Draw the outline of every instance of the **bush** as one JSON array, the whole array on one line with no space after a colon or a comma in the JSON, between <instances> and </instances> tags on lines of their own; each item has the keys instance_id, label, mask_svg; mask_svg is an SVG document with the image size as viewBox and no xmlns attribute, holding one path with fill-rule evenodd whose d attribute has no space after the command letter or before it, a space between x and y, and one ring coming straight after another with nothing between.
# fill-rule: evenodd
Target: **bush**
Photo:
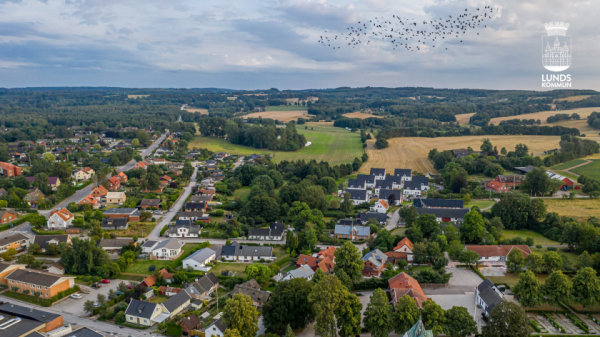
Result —
<instances>
[{"instance_id":1,"label":"bush","mask_svg":"<svg viewBox=\"0 0 600 337\"><path fill-rule=\"evenodd\" d=\"M364 290L381 288L384 289L388 287L388 282L386 279L382 278L372 278L368 279L365 279L361 281L354 284L354 290Z\"/></svg>"},{"instance_id":2,"label":"bush","mask_svg":"<svg viewBox=\"0 0 600 337\"><path fill-rule=\"evenodd\" d=\"M126 318L125 317L125 312L123 311L119 311L115 316L115 323L119 324L120 323L125 323Z\"/></svg>"},{"instance_id":3,"label":"bush","mask_svg":"<svg viewBox=\"0 0 600 337\"><path fill-rule=\"evenodd\" d=\"M161 238L166 231L167 231L168 227L168 225L166 225L161 229L160 234Z\"/></svg>"},{"instance_id":4,"label":"bush","mask_svg":"<svg viewBox=\"0 0 600 337\"><path fill-rule=\"evenodd\" d=\"M166 333L168 336L179 337L183 334L183 331L180 325L174 322L171 322L167 324Z\"/></svg>"}]
</instances>

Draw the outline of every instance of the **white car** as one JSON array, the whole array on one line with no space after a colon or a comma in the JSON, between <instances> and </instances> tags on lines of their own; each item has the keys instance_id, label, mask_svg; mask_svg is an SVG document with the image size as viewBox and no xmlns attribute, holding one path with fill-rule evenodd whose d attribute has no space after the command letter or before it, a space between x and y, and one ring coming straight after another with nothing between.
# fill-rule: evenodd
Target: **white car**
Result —
<instances>
[{"instance_id":1,"label":"white car","mask_svg":"<svg viewBox=\"0 0 600 337\"><path fill-rule=\"evenodd\" d=\"M83 296L81 294L77 293L75 294L70 295L71 298L77 299L81 299Z\"/></svg>"}]
</instances>

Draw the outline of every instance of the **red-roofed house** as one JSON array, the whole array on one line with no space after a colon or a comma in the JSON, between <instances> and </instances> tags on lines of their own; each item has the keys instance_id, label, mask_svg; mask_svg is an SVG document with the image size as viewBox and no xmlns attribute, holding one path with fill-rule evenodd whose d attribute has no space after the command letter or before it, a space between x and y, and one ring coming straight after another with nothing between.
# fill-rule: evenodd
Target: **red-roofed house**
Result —
<instances>
[{"instance_id":1,"label":"red-roofed house","mask_svg":"<svg viewBox=\"0 0 600 337\"><path fill-rule=\"evenodd\" d=\"M121 182L115 175L108 180L109 185L108 190L112 191L116 191L120 186Z\"/></svg>"},{"instance_id":2,"label":"red-roofed house","mask_svg":"<svg viewBox=\"0 0 600 337\"><path fill-rule=\"evenodd\" d=\"M100 185L94 189L90 195L96 198L99 198L104 196L107 195L108 191L104 186Z\"/></svg>"},{"instance_id":3,"label":"red-roofed house","mask_svg":"<svg viewBox=\"0 0 600 337\"><path fill-rule=\"evenodd\" d=\"M306 264L315 272L319 267L326 275L332 271L335 264L329 257L324 255L320 255L317 257L301 254L298 258L296 265L298 268Z\"/></svg>"},{"instance_id":4,"label":"red-roofed house","mask_svg":"<svg viewBox=\"0 0 600 337\"><path fill-rule=\"evenodd\" d=\"M520 249L522 252L525 258L531 254L530 246L524 245L466 245L465 249L476 252L480 257L479 263L486 262L504 264L510 252L514 249Z\"/></svg>"},{"instance_id":5,"label":"red-roofed house","mask_svg":"<svg viewBox=\"0 0 600 337\"><path fill-rule=\"evenodd\" d=\"M418 307L422 309L422 303L427 300L427 299L419 283L414 278L403 272L399 274L388 280L389 287L391 290L392 304L393 302L394 307L403 296L407 295L414 299Z\"/></svg>"},{"instance_id":6,"label":"red-roofed house","mask_svg":"<svg viewBox=\"0 0 600 337\"><path fill-rule=\"evenodd\" d=\"M0 171L4 176L9 177L15 177L23 174L21 168L12 164L5 162L0 162Z\"/></svg>"},{"instance_id":7,"label":"red-roofed house","mask_svg":"<svg viewBox=\"0 0 600 337\"><path fill-rule=\"evenodd\" d=\"M491 191L498 193L506 193L510 191L510 189L503 183L499 182L495 180L492 180L486 184L486 190Z\"/></svg>"},{"instance_id":8,"label":"red-roofed house","mask_svg":"<svg viewBox=\"0 0 600 337\"><path fill-rule=\"evenodd\" d=\"M57 211L51 211L50 216L47 222L49 228L54 229L65 229L71 226L74 216L68 209L64 208Z\"/></svg>"},{"instance_id":9,"label":"red-roofed house","mask_svg":"<svg viewBox=\"0 0 600 337\"><path fill-rule=\"evenodd\" d=\"M163 183L168 183L173 179L170 176L166 175L165 175L161 177L160 180Z\"/></svg>"},{"instance_id":10,"label":"red-roofed house","mask_svg":"<svg viewBox=\"0 0 600 337\"><path fill-rule=\"evenodd\" d=\"M382 199L375 203L375 205L370 208L370 210L378 213L382 213L385 214L389 208L389 205L387 201Z\"/></svg>"},{"instance_id":11,"label":"red-roofed house","mask_svg":"<svg viewBox=\"0 0 600 337\"><path fill-rule=\"evenodd\" d=\"M125 173L121 172L120 171L117 175L116 174L117 180L118 178L121 183L126 183L128 181L128 177Z\"/></svg>"},{"instance_id":12,"label":"red-roofed house","mask_svg":"<svg viewBox=\"0 0 600 337\"><path fill-rule=\"evenodd\" d=\"M147 164L145 162L139 161L141 162L137 162L133 167L133 169L142 169L146 170L147 168Z\"/></svg>"},{"instance_id":13,"label":"red-roofed house","mask_svg":"<svg viewBox=\"0 0 600 337\"><path fill-rule=\"evenodd\" d=\"M325 249L318 252L318 256L323 259L326 257L328 257L331 261L335 262L335 255L334 255L337 249L334 246L330 246Z\"/></svg>"},{"instance_id":14,"label":"red-roofed house","mask_svg":"<svg viewBox=\"0 0 600 337\"><path fill-rule=\"evenodd\" d=\"M79 206L86 204L90 205L94 208L98 208L100 205L97 198L93 197L91 194L85 197L79 202L78 203Z\"/></svg>"},{"instance_id":15,"label":"red-roofed house","mask_svg":"<svg viewBox=\"0 0 600 337\"><path fill-rule=\"evenodd\" d=\"M412 263L413 257L413 243L407 238L403 238L396 246L392 252L385 253L388 257L392 257L392 261L394 262L399 259L406 259L409 264Z\"/></svg>"}]
</instances>

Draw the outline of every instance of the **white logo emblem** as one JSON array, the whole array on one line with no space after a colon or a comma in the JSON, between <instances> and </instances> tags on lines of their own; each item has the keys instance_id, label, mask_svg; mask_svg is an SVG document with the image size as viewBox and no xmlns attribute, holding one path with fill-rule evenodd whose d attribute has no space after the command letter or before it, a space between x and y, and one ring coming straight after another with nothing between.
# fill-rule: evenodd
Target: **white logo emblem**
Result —
<instances>
[{"instance_id":1,"label":"white logo emblem","mask_svg":"<svg viewBox=\"0 0 600 337\"><path fill-rule=\"evenodd\" d=\"M548 70L554 72L559 72L568 69L571 65L571 36L566 34L570 24L562 22L550 22L544 24L548 35L542 37L542 65Z\"/></svg>"}]
</instances>

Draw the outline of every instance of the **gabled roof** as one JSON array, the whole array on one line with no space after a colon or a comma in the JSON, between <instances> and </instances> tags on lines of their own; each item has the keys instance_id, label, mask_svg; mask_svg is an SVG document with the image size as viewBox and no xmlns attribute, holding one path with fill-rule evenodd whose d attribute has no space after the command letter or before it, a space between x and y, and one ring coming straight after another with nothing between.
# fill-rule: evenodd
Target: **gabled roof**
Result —
<instances>
[{"instance_id":1,"label":"gabled roof","mask_svg":"<svg viewBox=\"0 0 600 337\"><path fill-rule=\"evenodd\" d=\"M143 318L150 319L152 316L157 305L159 304L148 302L140 301L132 298L126 310L126 315L130 315Z\"/></svg>"},{"instance_id":2,"label":"gabled roof","mask_svg":"<svg viewBox=\"0 0 600 337\"><path fill-rule=\"evenodd\" d=\"M29 240L29 238L28 237L24 235L19 233L20 234L14 234L6 237L0 238L0 246L4 246L8 244L9 244L23 240Z\"/></svg>"},{"instance_id":3,"label":"gabled roof","mask_svg":"<svg viewBox=\"0 0 600 337\"><path fill-rule=\"evenodd\" d=\"M385 175L386 170L383 168L371 168L370 171L370 175Z\"/></svg>"},{"instance_id":4,"label":"gabled roof","mask_svg":"<svg viewBox=\"0 0 600 337\"><path fill-rule=\"evenodd\" d=\"M405 237L400 241L398 243L394 249L395 250L399 249L406 245L412 252L413 248L413 244L409 239Z\"/></svg>"},{"instance_id":5,"label":"gabled roof","mask_svg":"<svg viewBox=\"0 0 600 337\"><path fill-rule=\"evenodd\" d=\"M133 241L132 239L120 238L122 239L101 239L97 245L103 248L115 248L113 247L122 248L123 246L127 246L130 245Z\"/></svg>"},{"instance_id":6,"label":"gabled roof","mask_svg":"<svg viewBox=\"0 0 600 337\"><path fill-rule=\"evenodd\" d=\"M191 298L187 292L187 291L183 290L178 293L174 296L173 296L166 301L162 303L165 308L170 312L174 311L181 306L187 301L191 300Z\"/></svg>"},{"instance_id":7,"label":"gabled roof","mask_svg":"<svg viewBox=\"0 0 600 337\"><path fill-rule=\"evenodd\" d=\"M463 219L466 214L470 211L468 208L453 209L435 208L417 208L418 215L427 214L432 214L439 218L450 218Z\"/></svg>"},{"instance_id":8,"label":"gabled roof","mask_svg":"<svg viewBox=\"0 0 600 337\"><path fill-rule=\"evenodd\" d=\"M369 221L371 219L376 219L379 223L384 222L387 220L387 216L385 213L371 212L362 212L358 213L356 218L362 222L364 223Z\"/></svg>"},{"instance_id":9,"label":"gabled roof","mask_svg":"<svg viewBox=\"0 0 600 337\"><path fill-rule=\"evenodd\" d=\"M144 206L155 207L159 206L162 202L162 200L160 199L143 199L140 205Z\"/></svg>"},{"instance_id":10,"label":"gabled roof","mask_svg":"<svg viewBox=\"0 0 600 337\"><path fill-rule=\"evenodd\" d=\"M172 249L180 249L183 245L179 240L175 239L168 239L166 240L161 241L152 249L154 250L163 249L161 248Z\"/></svg>"},{"instance_id":11,"label":"gabled roof","mask_svg":"<svg viewBox=\"0 0 600 337\"><path fill-rule=\"evenodd\" d=\"M101 337L105 336L93 330L86 327L85 327L78 329L68 334L61 336L64 337ZM30 336L32 335L28 335L28 337Z\"/></svg>"},{"instance_id":12,"label":"gabled roof","mask_svg":"<svg viewBox=\"0 0 600 337\"><path fill-rule=\"evenodd\" d=\"M369 236L370 234L370 227L362 226L354 226L336 225L335 227L334 234L345 235L350 235L353 230L357 236Z\"/></svg>"},{"instance_id":13,"label":"gabled roof","mask_svg":"<svg viewBox=\"0 0 600 337\"><path fill-rule=\"evenodd\" d=\"M366 262L368 261L377 267L379 267L385 264L387 260L387 256L381 251L378 249L376 249L366 254L362 257L362 260Z\"/></svg>"},{"instance_id":14,"label":"gabled roof","mask_svg":"<svg viewBox=\"0 0 600 337\"><path fill-rule=\"evenodd\" d=\"M357 179L359 185L361 185L365 182L371 184L375 183L375 176L373 175L362 175L358 174L356 179Z\"/></svg>"},{"instance_id":15,"label":"gabled roof","mask_svg":"<svg viewBox=\"0 0 600 337\"><path fill-rule=\"evenodd\" d=\"M142 246L143 248L147 248L155 246L157 243L157 241L148 240L150 241L146 241Z\"/></svg>"},{"instance_id":16,"label":"gabled roof","mask_svg":"<svg viewBox=\"0 0 600 337\"><path fill-rule=\"evenodd\" d=\"M61 317L61 315L46 311L38 310L38 309L21 306L17 304L6 302L0 304L0 313L11 314L9 315L24 317L37 321L47 323L51 322L57 318Z\"/></svg>"},{"instance_id":17,"label":"gabled roof","mask_svg":"<svg viewBox=\"0 0 600 337\"><path fill-rule=\"evenodd\" d=\"M323 256L328 257L333 261L335 258L335 252L337 251L336 247L332 246L330 246L325 249L318 252L318 256Z\"/></svg>"},{"instance_id":18,"label":"gabled roof","mask_svg":"<svg viewBox=\"0 0 600 337\"><path fill-rule=\"evenodd\" d=\"M494 290L495 286L489 279L485 279L477 288L479 292L479 296L487 306L485 310L488 314L492 311L494 307L502 301L502 297Z\"/></svg>"},{"instance_id":19,"label":"gabled roof","mask_svg":"<svg viewBox=\"0 0 600 337\"><path fill-rule=\"evenodd\" d=\"M201 293L204 293L210 291L210 289L214 286L219 284L219 279L212 272L202 277L192 284L193 287Z\"/></svg>"},{"instance_id":20,"label":"gabled roof","mask_svg":"<svg viewBox=\"0 0 600 337\"><path fill-rule=\"evenodd\" d=\"M138 210L135 208L111 208L104 211L103 214L125 214L130 215L136 212Z\"/></svg>"},{"instance_id":21,"label":"gabled roof","mask_svg":"<svg viewBox=\"0 0 600 337\"><path fill-rule=\"evenodd\" d=\"M42 249L46 249L47 248L49 244L48 242L53 240L59 242L57 243L64 242L68 242L68 241L70 237L67 233L63 235L36 235L34 239L34 244L38 244Z\"/></svg>"},{"instance_id":22,"label":"gabled roof","mask_svg":"<svg viewBox=\"0 0 600 337\"><path fill-rule=\"evenodd\" d=\"M45 196L40 190L36 188L35 190L25 195L29 198L29 200L35 201L39 201L44 198L45 198Z\"/></svg>"},{"instance_id":23,"label":"gabled roof","mask_svg":"<svg viewBox=\"0 0 600 337\"><path fill-rule=\"evenodd\" d=\"M188 330L192 330L197 328L200 323L200 321L196 315L192 314L191 315L181 320L180 324L185 325L185 326Z\"/></svg>"},{"instance_id":24,"label":"gabled roof","mask_svg":"<svg viewBox=\"0 0 600 337\"><path fill-rule=\"evenodd\" d=\"M395 200L399 202L401 199L401 191L399 190L381 189L379 192L378 199L383 199L387 200L389 197L389 196L393 194L395 196Z\"/></svg>"},{"instance_id":25,"label":"gabled roof","mask_svg":"<svg viewBox=\"0 0 600 337\"><path fill-rule=\"evenodd\" d=\"M213 255L217 256L216 255L216 252L213 250L209 248L204 248L202 249L197 251L183 260L184 261L189 260L193 260L199 262L203 262L205 261Z\"/></svg>"},{"instance_id":26,"label":"gabled roof","mask_svg":"<svg viewBox=\"0 0 600 337\"><path fill-rule=\"evenodd\" d=\"M365 201L367 198L367 190L359 189L346 189L345 192L350 193L350 199L353 200L358 200Z\"/></svg>"},{"instance_id":27,"label":"gabled roof","mask_svg":"<svg viewBox=\"0 0 600 337\"><path fill-rule=\"evenodd\" d=\"M395 169L394 172L394 176L398 176L403 177L401 176L411 177L412 175L412 169Z\"/></svg>"},{"instance_id":28,"label":"gabled roof","mask_svg":"<svg viewBox=\"0 0 600 337\"><path fill-rule=\"evenodd\" d=\"M422 199L418 198L413 200L413 207L424 207L437 208L444 207L459 208L463 208L464 203L463 200L439 199Z\"/></svg>"},{"instance_id":29,"label":"gabled roof","mask_svg":"<svg viewBox=\"0 0 600 337\"><path fill-rule=\"evenodd\" d=\"M302 265L302 266L294 270L289 271L288 274L289 275L293 278L303 278L307 279L313 275L314 271L307 265Z\"/></svg>"},{"instance_id":30,"label":"gabled roof","mask_svg":"<svg viewBox=\"0 0 600 337\"><path fill-rule=\"evenodd\" d=\"M74 216L68 209L64 208L61 209L57 211L51 211L50 214L51 216L55 214L65 221L67 221L74 218Z\"/></svg>"},{"instance_id":31,"label":"gabled roof","mask_svg":"<svg viewBox=\"0 0 600 337\"><path fill-rule=\"evenodd\" d=\"M32 284L37 285L49 287L53 285L63 277L58 275L53 274L39 271L35 270L25 269L16 269L4 278L9 280L13 280Z\"/></svg>"},{"instance_id":32,"label":"gabled roof","mask_svg":"<svg viewBox=\"0 0 600 337\"><path fill-rule=\"evenodd\" d=\"M102 227L118 227L125 226L129 223L127 218L103 218L101 224Z\"/></svg>"},{"instance_id":33,"label":"gabled roof","mask_svg":"<svg viewBox=\"0 0 600 337\"><path fill-rule=\"evenodd\" d=\"M230 295L232 297L236 294L241 294L249 296L253 301L257 303L261 306L266 303L269 299L272 294L268 291L264 291L260 289L260 285L258 283L254 278L244 283L235 285L233 290Z\"/></svg>"},{"instance_id":34,"label":"gabled roof","mask_svg":"<svg viewBox=\"0 0 600 337\"><path fill-rule=\"evenodd\" d=\"M388 280L389 287L392 291L393 301L397 302L399 298L403 297L404 295L408 295L413 298L416 302L418 307L422 309L422 303L427 300L427 299L419 283L414 278L403 272Z\"/></svg>"},{"instance_id":35,"label":"gabled roof","mask_svg":"<svg viewBox=\"0 0 600 337\"><path fill-rule=\"evenodd\" d=\"M486 186L495 190L498 190L502 188L505 188L506 186L504 183L496 181L497 180L491 180L485 185L488 185Z\"/></svg>"},{"instance_id":36,"label":"gabled roof","mask_svg":"<svg viewBox=\"0 0 600 337\"><path fill-rule=\"evenodd\" d=\"M512 250L516 248L521 250L525 258L532 253L528 245L466 245L465 248L472 251L476 252L480 257L486 257L507 256Z\"/></svg>"}]
</instances>

